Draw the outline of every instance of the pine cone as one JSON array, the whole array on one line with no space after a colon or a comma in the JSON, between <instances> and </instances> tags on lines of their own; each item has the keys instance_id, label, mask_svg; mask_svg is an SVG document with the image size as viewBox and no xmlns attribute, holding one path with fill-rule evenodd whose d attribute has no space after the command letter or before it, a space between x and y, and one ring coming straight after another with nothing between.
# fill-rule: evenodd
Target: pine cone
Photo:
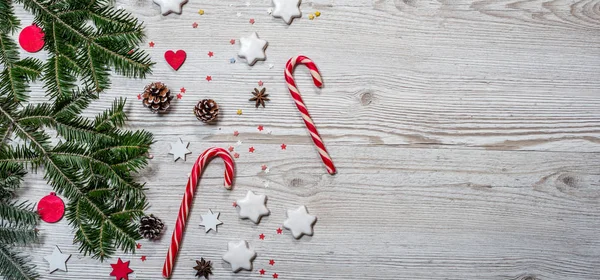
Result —
<instances>
[{"instance_id":1,"label":"pine cone","mask_svg":"<svg viewBox=\"0 0 600 280\"><path fill-rule=\"evenodd\" d=\"M145 216L141 218L139 232L144 238L152 240L157 238L161 233L164 227L164 225L162 221L154 216L152 213L150 216Z\"/></svg>"},{"instance_id":2,"label":"pine cone","mask_svg":"<svg viewBox=\"0 0 600 280\"><path fill-rule=\"evenodd\" d=\"M170 91L166 85L160 82L155 82L146 86L143 95L142 93L143 105L150 109L153 113L166 111L169 107L170 103L173 98Z\"/></svg>"},{"instance_id":3,"label":"pine cone","mask_svg":"<svg viewBox=\"0 0 600 280\"><path fill-rule=\"evenodd\" d=\"M205 99L198 102L194 109L194 112L198 120L199 120L206 123L210 122L216 119L218 115L219 111L219 109L218 105L214 100L210 99Z\"/></svg>"}]
</instances>

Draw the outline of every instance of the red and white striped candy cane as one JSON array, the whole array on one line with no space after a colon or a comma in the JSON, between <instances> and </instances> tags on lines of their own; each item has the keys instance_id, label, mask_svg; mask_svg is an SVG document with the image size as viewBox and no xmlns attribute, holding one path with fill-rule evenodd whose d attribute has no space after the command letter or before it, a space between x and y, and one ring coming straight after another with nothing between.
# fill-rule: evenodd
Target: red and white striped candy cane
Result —
<instances>
[{"instance_id":1,"label":"red and white striped candy cane","mask_svg":"<svg viewBox=\"0 0 600 280\"><path fill-rule=\"evenodd\" d=\"M183 198L172 237L171 242L165 261L163 268L163 277L169 278L172 272L175 259L177 255L182 238L190 208L192 204L197 185L198 180L206 164L214 157L218 156L222 158L225 163L225 174L224 172L225 182L224 184L226 189L231 189L234 171L234 164L233 159L226 149L216 147L212 147L203 152L198 158L193 166L192 171L188 180Z\"/></svg>"},{"instance_id":2,"label":"red and white striped candy cane","mask_svg":"<svg viewBox=\"0 0 600 280\"><path fill-rule=\"evenodd\" d=\"M315 86L322 88L322 78L314 62L306 56L300 55L287 60L284 75L290 92L295 102L297 107L301 114L306 126L310 133L314 143L327 169L328 173L332 175L336 173L336 169L327 151L323 142L311 117L296 86L293 74L294 69L297 64L302 64L309 68Z\"/></svg>"}]
</instances>

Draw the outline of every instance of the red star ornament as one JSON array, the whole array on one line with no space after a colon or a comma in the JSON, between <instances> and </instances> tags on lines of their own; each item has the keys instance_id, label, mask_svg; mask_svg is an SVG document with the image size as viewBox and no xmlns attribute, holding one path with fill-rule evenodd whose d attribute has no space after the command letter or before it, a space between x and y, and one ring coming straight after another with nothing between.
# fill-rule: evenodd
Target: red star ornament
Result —
<instances>
[{"instance_id":1,"label":"red star ornament","mask_svg":"<svg viewBox=\"0 0 600 280\"><path fill-rule=\"evenodd\" d=\"M128 275L134 271L129 268L129 265L130 261L124 262L119 258L116 264L110 264L113 269L113 270L110 274L110 276L115 276L117 280L123 280L121 279L129 280Z\"/></svg>"},{"instance_id":2,"label":"red star ornament","mask_svg":"<svg viewBox=\"0 0 600 280\"><path fill-rule=\"evenodd\" d=\"M136 249L141 249L142 245L139 243L136 244Z\"/></svg>"}]
</instances>

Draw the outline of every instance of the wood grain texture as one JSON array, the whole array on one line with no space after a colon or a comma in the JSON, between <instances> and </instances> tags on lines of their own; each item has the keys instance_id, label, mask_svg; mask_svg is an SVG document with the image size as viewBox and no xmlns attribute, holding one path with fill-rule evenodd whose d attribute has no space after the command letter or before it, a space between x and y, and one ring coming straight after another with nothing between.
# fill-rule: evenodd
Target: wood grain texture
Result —
<instances>
[{"instance_id":1,"label":"wood grain texture","mask_svg":"<svg viewBox=\"0 0 600 280\"><path fill-rule=\"evenodd\" d=\"M151 130L156 136L151 164L139 177L147 182L150 211L167 222L167 236L156 242L145 242L135 255L117 255L130 261L138 279L158 279L188 174L196 156L209 146L234 147L240 154L233 191L223 190L221 163L210 164L202 178L172 279L193 279L193 260L204 257L215 262L214 279L269 279L275 271L283 279L600 279L600 79L600 0L324 0L302 1L303 17L288 26L267 14L271 1L222 1L194 0L184 6L182 15L159 16L159 8L149 0L119 0L116 4L132 12L146 23L148 40L156 43L154 49L144 45L156 63L153 75L144 80L131 80L116 76L102 100L91 105L90 116L100 111L116 97L127 96L130 128ZM79 254L66 220L55 224L41 224L43 243L29 250L45 279L111 279L109 262L101 263ZM300 90L340 174L327 176L282 79L286 60L299 53L313 58L323 75L325 87L320 90L313 87L308 72L300 68L294 73ZM174 89L187 88L183 99L174 101L170 114L154 116L143 109L136 96L149 81L162 81ZM295 240L286 230L282 236L275 233L285 218L285 210L303 204L318 218L314 236ZM249 190L267 194L272 214L257 225L239 219L231 204ZM259 252L252 272L231 273L221 259L228 241L245 239ZM239 47L228 42L254 31L269 42L266 61L250 67L241 62L230 64ZM192 114L193 105L201 98L214 98L223 110L217 125L201 125ZM68 264L69 272L46 273L43 259L55 244L73 255ZM30 174L21 197L35 201L51 191L39 174ZM173 162L167 149L179 137L188 142L193 153L186 162ZM189 58L177 73L163 61L163 52L170 49L186 49ZM210 209L221 212L220 232L204 234L199 215ZM261 79L271 97L266 109L255 109L248 98ZM41 84L34 86L35 100L44 100ZM306 15L317 10L323 14L311 22ZM23 11L19 12L26 25L31 16ZM262 163L270 167L268 175L260 170ZM266 130L259 133L256 125L264 125ZM259 269L267 270L267 276L259 276ZM289 145L284 152L278 147L282 143ZM256 153L247 153L250 146L256 147ZM260 233L267 235L263 242L257 237ZM147 255L146 263L138 258Z\"/></svg>"}]
</instances>

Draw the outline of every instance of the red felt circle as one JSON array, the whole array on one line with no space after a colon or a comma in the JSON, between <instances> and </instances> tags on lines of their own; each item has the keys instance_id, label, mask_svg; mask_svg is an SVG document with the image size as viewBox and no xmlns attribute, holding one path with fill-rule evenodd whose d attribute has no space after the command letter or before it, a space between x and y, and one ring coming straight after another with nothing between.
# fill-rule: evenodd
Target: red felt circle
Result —
<instances>
[{"instance_id":1,"label":"red felt circle","mask_svg":"<svg viewBox=\"0 0 600 280\"><path fill-rule=\"evenodd\" d=\"M50 194L42 198L39 202L37 208L38 213L43 221L50 223L54 223L59 221L63 217L65 210L65 205L62 199L54 193L50 193Z\"/></svg>"},{"instance_id":2,"label":"red felt circle","mask_svg":"<svg viewBox=\"0 0 600 280\"><path fill-rule=\"evenodd\" d=\"M26 51L31 52L36 52L42 49L45 43L44 38L44 34L41 28L34 24L27 27L22 30L19 36L19 43L22 48Z\"/></svg>"}]
</instances>

